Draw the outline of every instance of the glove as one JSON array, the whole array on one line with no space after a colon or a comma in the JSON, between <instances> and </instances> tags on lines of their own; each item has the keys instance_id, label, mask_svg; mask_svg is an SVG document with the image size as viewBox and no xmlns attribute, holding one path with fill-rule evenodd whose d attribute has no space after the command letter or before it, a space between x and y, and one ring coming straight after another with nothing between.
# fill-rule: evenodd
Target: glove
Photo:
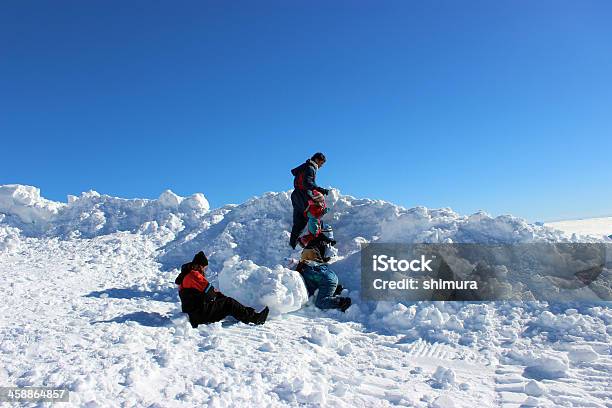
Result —
<instances>
[{"instance_id":1,"label":"glove","mask_svg":"<svg viewBox=\"0 0 612 408\"><path fill-rule=\"evenodd\" d=\"M329 194L329 190L324 188L318 187L317 189L320 193L324 195L328 195Z\"/></svg>"}]
</instances>

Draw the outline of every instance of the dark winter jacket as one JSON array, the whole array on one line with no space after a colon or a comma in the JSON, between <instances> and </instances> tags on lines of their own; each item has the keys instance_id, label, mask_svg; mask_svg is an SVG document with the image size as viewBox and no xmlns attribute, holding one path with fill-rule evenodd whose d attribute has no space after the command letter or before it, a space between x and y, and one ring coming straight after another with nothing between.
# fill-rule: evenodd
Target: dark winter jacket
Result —
<instances>
[{"instance_id":1,"label":"dark winter jacket","mask_svg":"<svg viewBox=\"0 0 612 408\"><path fill-rule=\"evenodd\" d=\"M317 164L309 158L306 162L291 170L291 172L294 177L294 188L311 196L313 190L317 190L323 194L327 194L328 190L318 186L316 183L316 175L318 168Z\"/></svg>"},{"instance_id":2,"label":"dark winter jacket","mask_svg":"<svg viewBox=\"0 0 612 408\"><path fill-rule=\"evenodd\" d=\"M192 263L188 263L181 266L181 272L177 277L175 282L179 287L179 296L181 300L182 308L182 312L190 314L197 313L201 313L204 307L204 304L210 302L223 295L219 292L209 283L204 274L192 268Z\"/></svg>"}]
</instances>

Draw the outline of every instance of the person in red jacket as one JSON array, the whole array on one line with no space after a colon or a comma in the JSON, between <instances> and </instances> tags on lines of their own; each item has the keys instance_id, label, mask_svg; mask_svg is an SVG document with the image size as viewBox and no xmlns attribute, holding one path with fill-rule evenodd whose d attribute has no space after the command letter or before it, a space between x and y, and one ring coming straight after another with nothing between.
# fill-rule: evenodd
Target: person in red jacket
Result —
<instances>
[{"instance_id":1,"label":"person in red jacket","mask_svg":"<svg viewBox=\"0 0 612 408\"><path fill-rule=\"evenodd\" d=\"M307 219L307 229L308 233L299 238L299 242L302 247L307 247L312 240L319 236L322 226L321 219L329 210L326 205L324 196L320 192L315 190L312 194L312 198L308 200L308 204L304 212L304 215Z\"/></svg>"},{"instance_id":2,"label":"person in red jacket","mask_svg":"<svg viewBox=\"0 0 612 408\"><path fill-rule=\"evenodd\" d=\"M204 253L200 251L195 256L191 262L182 265L180 273L174 281L179 287L179 296L181 300L182 312L187 313L192 327L196 328L200 324L212 323L223 320L226 316L231 316L244 323L265 324L269 311L267 305L259 314L252 307L246 307L236 300L221 293L206 279L205 272L208 266L208 261Z\"/></svg>"}]
</instances>

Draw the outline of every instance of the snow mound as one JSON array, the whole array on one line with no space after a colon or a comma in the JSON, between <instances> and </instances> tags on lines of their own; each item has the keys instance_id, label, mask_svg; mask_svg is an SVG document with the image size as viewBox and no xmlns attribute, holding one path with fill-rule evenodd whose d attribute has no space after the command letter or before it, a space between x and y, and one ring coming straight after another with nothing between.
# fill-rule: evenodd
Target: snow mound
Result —
<instances>
[{"instance_id":1,"label":"snow mound","mask_svg":"<svg viewBox=\"0 0 612 408\"><path fill-rule=\"evenodd\" d=\"M222 291L253 307L269 306L274 313L285 313L299 309L308 299L300 276L285 267L296 254L287 244L292 223L292 207L289 192L269 192L238 205L228 205L212 210L205 196L199 193L183 198L168 190L162 192L158 199L121 199L92 191L69 197L67 203L52 202L41 197L38 189L30 186L8 185L0 187L0 251L15 251L25 237L52 237L66 240L104 236L117 232L126 232L146 236L157 249L157 260L164 270L173 271L200 250L205 251L210 261L209 277ZM371 242L438 243L460 243L585 242L575 235L569 238L564 233L508 215L493 217L483 212L467 216L460 215L448 208L434 209L419 207L408 209L380 200L360 199L332 190L327 198L330 213L323 220L333 225L337 241L335 258L331 266L355 303L346 316L351 319L369 322L372 327L403 334L406 341L419 337L434 341L469 345L476 341L485 341L482 336L475 338L473 331L488 331L491 325L490 310L481 304L416 304L359 302L360 276L360 244ZM601 327L601 322L591 322L588 316L544 316L533 324L534 332L550 327L561 328L573 335L585 336L579 332L595 324L599 325L593 336L598 340L607 340L608 334ZM561 336L564 330L545 330Z\"/></svg>"},{"instance_id":2,"label":"snow mound","mask_svg":"<svg viewBox=\"0 0 612 408\"><path fill-rule=\"evenodd\" d=\"M62 239L79 238L90 238L120 231L137 232L165 236L167 240L174 239L174 234L186 227L192 228L201 224L200 219L209 211L210 205L201 192L185 198L176 195L169 190L164 191L158 199L124 199L100 194L94 191L85 192L78 196L68 196L68 203L54 202L41 197L39 189L31 186L17 185L2 185L0 189L0 212L5 218L0 222L19 229L27 236L35 237L48 236Z\"/></svg>"},{"instance_id":3,"label":"snow mound","mask_svg":"<svg viewBox=\"0 0 612 408\"><path fill-rule=\"evenodd\" d=\"M50 383L74 390L75 405L104 405L172 406L185 401L212 406L282 406L291 405L370 406L397 405L443 407L504 404L527 406L604 406L610 399L609 384L612 311L607 303L574 302L568 305L543 302L366 302L360 300L360 244L379 241L444 243L449 242L517 243L528 242L592 242L510 216L492 217L482 212L464 217L449 209L403 208L380 200L358 199L332 191L327 200L332 210L325 220L334 226L338 242L334 268L354 305L345 313L308 307L279 319L272 319L264 326L209 324L194 330L181 310L174 280L178 266L190 260L197 251L204 250L210 259L209 278L222 292L258 309L268 304L274 314L297 311L308 299L300 274L285 267L296 253L287 246L292 215L289 192L267 193L241 204L212 209L201 193L182 198L167 189L156 199L123 199L89 192L69 197L67 204L45 200L34 186L0 186L0 271L5 282L0 314L10 316L26 299L32 310L28 324L5 325L2 333L0 375L5 383L20 386ZM103 367L104 375L95 377L81 367ZM184 369L186 364L205 364L209 372ZM36 355L46 355L49 364L37 364ZM56 362L78 362L63 365L58 372Z\"/></svg>"}]
</instances>

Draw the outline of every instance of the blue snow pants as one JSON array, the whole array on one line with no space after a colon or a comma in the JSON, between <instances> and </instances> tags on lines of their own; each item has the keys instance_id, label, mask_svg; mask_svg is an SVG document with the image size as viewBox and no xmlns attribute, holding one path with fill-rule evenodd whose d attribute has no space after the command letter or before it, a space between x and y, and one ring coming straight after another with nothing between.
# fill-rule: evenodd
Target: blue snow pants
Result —
<instances>
[{"instance_id":1,"label":"blue snow pants","mask_svg":"<svg viewBox=\"0 0 612 408\"><path fill-rule=\"evenodd\" d=\"M339 296L333 296L338 284L338 277L327 265L324 264L315 266L305 265L302 271L302 275L304 279L309 296L312 296L318 288L318 294L315 300L315 305L321 309L328 309L339 308Z\"/></svg>"}]
</instances>

